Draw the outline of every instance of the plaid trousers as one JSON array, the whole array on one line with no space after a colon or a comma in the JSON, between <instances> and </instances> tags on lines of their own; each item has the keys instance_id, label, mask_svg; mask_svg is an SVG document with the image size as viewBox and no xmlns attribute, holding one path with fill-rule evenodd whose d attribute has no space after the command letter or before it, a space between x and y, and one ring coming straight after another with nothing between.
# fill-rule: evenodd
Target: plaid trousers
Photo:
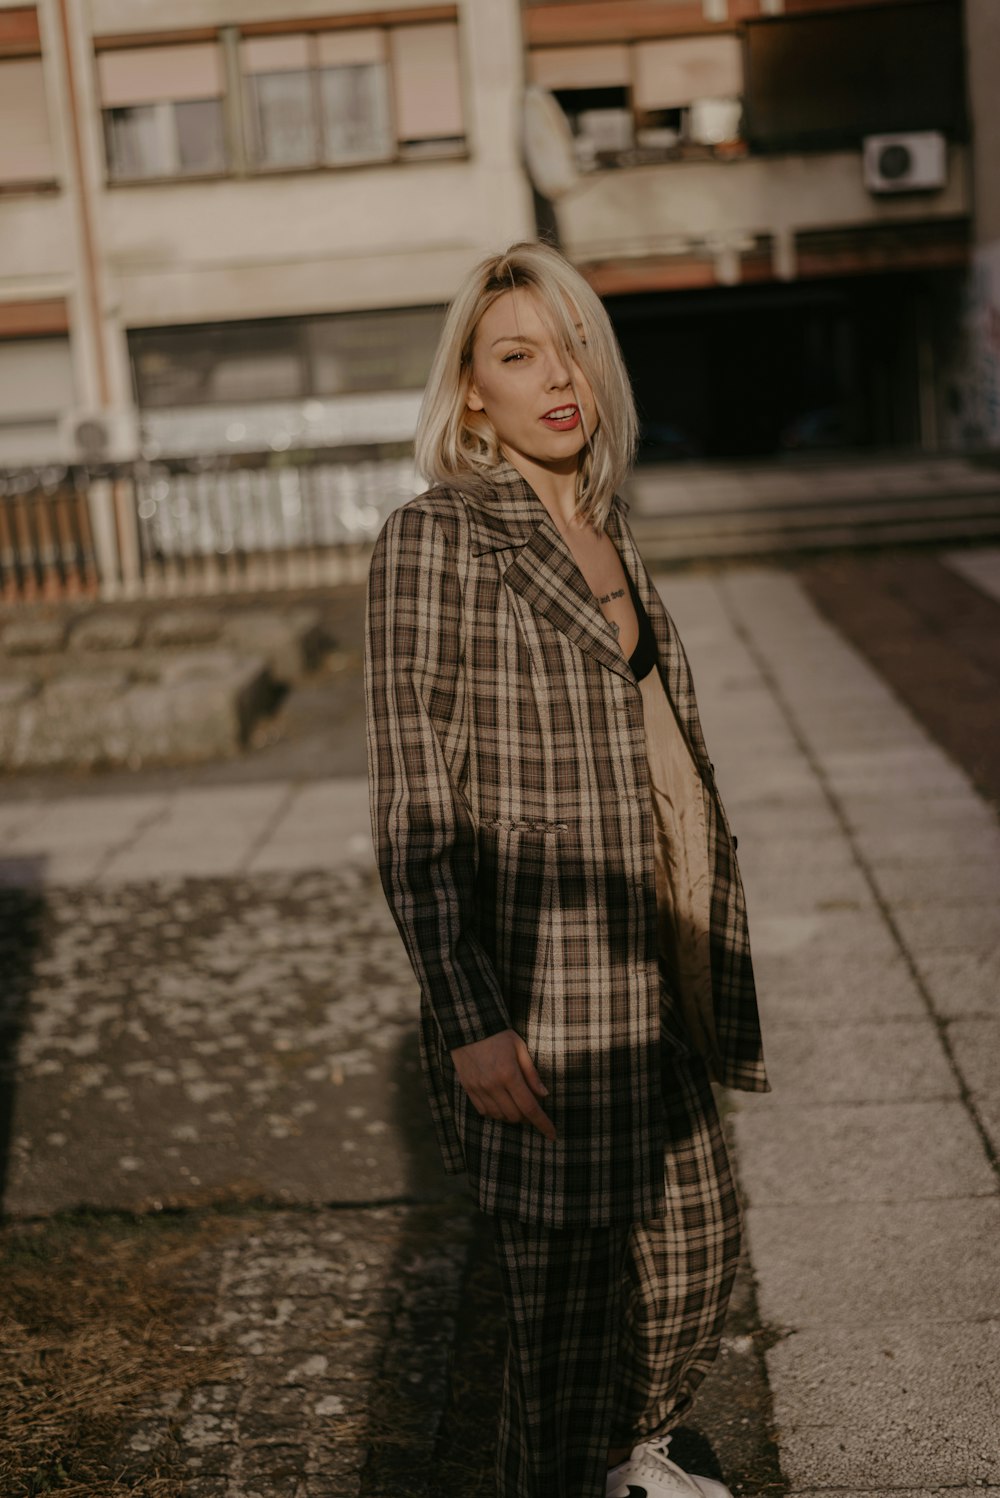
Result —
<instances>
[{"instance_id":1,"label":"plaid trousers","mask_svg":"<svg viewBox=\"0 0 1000 1498\"><path fill-rule=\"evenodd\" d=\"M494 1218L497 1253L508 1324L508 1343L498 1437L497 1498L604 1498L608 1450L667 1432L683 1417L717 1353L740 1248L742 1214L707 1070L700 1058L664 1044L663 1079L668 1128L665 1158L667 1212L657 1220L601 1227L550 1229L499 1216Z\"/></svg>"}]
</instances>

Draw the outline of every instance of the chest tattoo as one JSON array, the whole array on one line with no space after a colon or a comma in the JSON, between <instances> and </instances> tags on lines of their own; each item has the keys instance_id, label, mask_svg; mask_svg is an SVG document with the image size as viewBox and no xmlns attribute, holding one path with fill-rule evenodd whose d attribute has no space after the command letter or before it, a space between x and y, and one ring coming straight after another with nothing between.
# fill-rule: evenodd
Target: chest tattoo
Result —
<instances>
[{"instance_id":1,"label":"chest tattoo","mask_svg":"<svg viewBox=\"0 0 1000 1498\"><path fill-rule=\"evenodd\" d=\"M625 588L620 588L598 597L599 604L606 604L612 600L625 596Z\"/></svg>"}]
</instances>

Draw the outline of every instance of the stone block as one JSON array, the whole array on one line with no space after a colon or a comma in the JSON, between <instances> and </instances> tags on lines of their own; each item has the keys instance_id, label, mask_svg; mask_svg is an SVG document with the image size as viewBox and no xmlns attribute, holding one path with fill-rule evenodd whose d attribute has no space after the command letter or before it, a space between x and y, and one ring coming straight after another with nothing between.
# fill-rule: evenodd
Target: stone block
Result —
<instances>
[{"instance_id":1,"label":"stone block","mask_svg":"<svg viewBox=\"0 0 1000 1498\"><path fill-rule=\"evenodd\" d=\"M1 715L6 721L0 736L0 764L5 768L52 768L64 765L89 766L105 761L105 725L127 689L127 678L123 673L111 671L56 677L35 694L20 701L10 713Z\"/></svg>"},{"instance_id":2,"label":"stone block","mask_svg":"<svg viewBox=\"0 0 1000 1498\"><path fill-rule=\"evenodd\" d=\"M72 631L70 638L70 648L80 652L101 651L115 651L133 649L138 645L142 634L142 619L136 614L109 611L96 613L81 620Z\"/></svg>"},{"instance_id":3,"label":"stone block","mask_svg":"<svg viewBox=\"0 0 1000 1498\"><path fill-rule=\"evenodd\" d=\"M222 631L222 617L217 613L206 609L184 608L171 608L153 615L147 622L145 634L146 643L153 646L182 646L212 643L218 639Z\"/></svg>"},{"instance_id":4,"label":"stone block","mask_svg":"<svg viewBox=\"0 0 1000 1498\"><path fill-rule=\"evenodd\" d=\"M67 630L66 621L56 618L26 618L13 620L4 627L0 639L4 651L10 656L34 655L58 652L64 648Z\"/></svg>"},{"instance_id":5,"label":"stone block","mask_svg":"<svg viewBox=\"0 0 1000 1498\"><path fill-rule=\"evenodd\" d=\"M264 658L275 680L294 683L317 664L323 649L323 634L319 612L311 609L296 609L285 612L276 610L246 610L229 616L224 624L223 637L235 650Z\"/></svg>"},{"instance_id":6,"label":"stone block","mask_svg":"<svg viewBox=\"0 0 1000 1498\"><path fill-rule=\"evenodd\" d=\"M128 763L191 762L228 757L238 752L257 716L269 705L274 687L263 663L255 660L232 660L228 663L200 661L186 662L187 670L180 669L157 682L135 684L122 700L121 729L130 749L122 756Z\"/></svg>"}]
</instances>

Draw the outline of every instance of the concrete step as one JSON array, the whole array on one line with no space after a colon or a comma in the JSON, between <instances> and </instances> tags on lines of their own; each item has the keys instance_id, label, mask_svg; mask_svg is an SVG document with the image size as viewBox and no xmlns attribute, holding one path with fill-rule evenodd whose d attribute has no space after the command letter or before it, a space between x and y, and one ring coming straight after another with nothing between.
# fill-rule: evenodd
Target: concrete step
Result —
<instances>
[{"instance_id":1,"label":"concrete step","mask_svg":"<svg viewBox=\"0 0 1000 1498\"><path fill-rule=\"evenodd\" d=\"M855 499L818 506L795 503L761 506L752 509L702 508L657 515L633 515L633 529L646 561L656 563L704 558L720 559L793 551L1000 538L1000 491L920 498L888 498Z\"/></svg>"}]
</instances>

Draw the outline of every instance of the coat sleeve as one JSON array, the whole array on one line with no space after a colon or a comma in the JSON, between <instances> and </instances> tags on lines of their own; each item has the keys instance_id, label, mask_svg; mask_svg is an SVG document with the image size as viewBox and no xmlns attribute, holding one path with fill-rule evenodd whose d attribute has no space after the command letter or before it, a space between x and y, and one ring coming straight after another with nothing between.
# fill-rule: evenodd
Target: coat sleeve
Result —
<instances>
[{"instance_id":1,"label":"coat sleeve","mask_svg":"<svg viewBox=\"0 0 1000 1498\"><path fill-rule=\"evenodd\" d=\"M425 999L433 1013L448 1051L511 1027L494 966L477 935L475 916L476 833L470 810L457 785L469 751L460 652L461 595L450 546L436 517L408 504L391 513L376 542L370 569L367 595L365 669L369 782L374 847L382 885Z\"/></svg>"}]
</instances>

